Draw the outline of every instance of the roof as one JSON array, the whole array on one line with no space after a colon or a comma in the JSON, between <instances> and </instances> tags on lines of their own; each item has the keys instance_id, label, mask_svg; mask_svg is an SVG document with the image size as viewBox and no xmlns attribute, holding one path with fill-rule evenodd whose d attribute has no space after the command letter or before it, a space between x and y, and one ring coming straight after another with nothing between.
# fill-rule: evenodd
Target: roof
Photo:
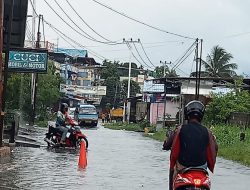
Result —
<instances>
[{"instance_id":1,"label":"roof","mask_svg":"<svg viewBox=\"0 0 250 190\"><path fill-rule=\"evenodd\" d=\"M64 53L72 57L87 57L88 55L87 50L79 49L73 49L59 48L55 48L55 52L62 53Z\"/></svg>"},{"instance_id":2,"label":"roof","mask_svg":"<svg viewBox=\"0 0 250 190\"><path fill-rule=\"evenodd\" d=\"M81 109L82 107L95 108L95 106L90 104L80 104L78 105Z\"/></svg>"}]
</instances>

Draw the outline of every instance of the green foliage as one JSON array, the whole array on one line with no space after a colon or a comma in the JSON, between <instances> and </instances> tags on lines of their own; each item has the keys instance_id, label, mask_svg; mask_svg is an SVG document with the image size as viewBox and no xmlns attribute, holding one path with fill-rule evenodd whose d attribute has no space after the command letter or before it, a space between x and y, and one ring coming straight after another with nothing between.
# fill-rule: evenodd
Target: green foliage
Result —
<instances>
[{"instance_id":1,"label":"green foliage","mask_svg":"<svg viewBox=\"0 0 250 190\"><path fill-rule=\"evenodd\" d=\"M250 129L243 130L238 127L234 126L222 125L217 125L210 128L215 136L216 136L216 140L218 144L219 148L219 156L221 156L227 159L237 161L246 165L250 166ZM246 137L245 141L240 141L240 135L241 131L245 133Z\"/></svg>"},{"instance_id":2,"label":"green foliage","mask_svg":"<svg viewBox=\"0 0 250 190\"><path fill-rule=\"evenodd\" d=\"M236 75L236 73L235 71L238 67L236 63L230 63L231 59L233 58L232 54L226 52L226 50L221 47L220 47L217 45L212 49L210 54L207 55L206 61L202 61L203 64L205 68L205 70L208 74L209 76L214 77L232 77Z\"/></svg>"},{"instance_id":3,"label":"green foliage","mask_svg":"<svg viewBox=\"0 0 250 190\"><path fill-rule=\"evenodd\" d=\"M136 96L137 93L140 93L140 87L138 83L132 80L130 82L130 97L132 97ZM128 80L125 80L121 82L121 98L125 99L126 97L127 99L128 85Z\"/></svg>"},{"instance_id":4,"label":"green foliage","mask_svg":"<svg viewBox=\"0 0 250 190\"><path fill-rule=\"evenodd\" d=\"M206 109L205 117L205 121L211 123L225 123L229 118L231 112L250 112L250 96L248 92L246 91L239 91L237 94L233 93L229 93L225 95L217 94L212 94L212 100L209 104Z\"/></svg>"},{"instance_id":5,"label":"green foliage","mask_svg":"<svg viewBox=\"0 0 250 190\"><path fill-rule=\"evenodd\" d=\"M14 110L14 109L22 111L24 118L28 120L30 119L31 111L31 74L23 73L12 73L8 75L8 80L6 94L7 94L6 99L6 110ZM38 116L38 120L43 120L48 118L47 108L52 106L56 102L57 102L60 96L59 87L61 79L58 75L55 75L55 69L54 65L52 61L48 61L48 74L39 74L38 77L37 100L36 115Z\"/></svg>"},{"instance_id":6,"label":"green foliage","mask_svg":"<svg viewBox=\"0 0 250 190\"><path fill-rule=\"evenodd\" d=\"M113 107L117 107L122 106L123 102L124 99L127 98L127 92L128 80L123 80L125 81L120 82L120 76L128 76L128 70L118 70L118 66L128 67L127 63L121 64L118 62L105 61L104 60L103 65L108 67L102 69L101 74L101 78L106 80L105 81L103 85L107 86L107 89L106 96L103 97L100 104L101 108L111 109ZM131 80L131 96L135 96L136 94L140 92L140 88L137 82L135 82ZM136 64L132 63L132 68L137 68ZM139 73L135 73L133 74L137 74Z\"/></svg>"},{"instance_id":7,"label":"green foliage","mask_svg":"<svg viewBox=\"0 0 250 190\"><path fill-rule=\"evenodd\" d=\"M118 71L118 66L119 66L118 62L114 62L114 63L110 61L104 60L103 62L103 66L107 66L106 67L102 69L100 75L101 73L101 78L104 79L108 79L106 78L112 77L119 78Z\"/></svg>"},{"instance_id":8,"label":"green foliage","mask_svg":"<svg viewBox=\"0 0 250 190\"><path fill-rule=\"evenodd\" d=\"M157 78L163 78L164 76L164 66L157 66L154 71L154 77ZM175 70L171 69L167 66L166 65L166 70L165 70L167 78L168 77L176 77L178 76Z\"/></svg>"}]
</instances>

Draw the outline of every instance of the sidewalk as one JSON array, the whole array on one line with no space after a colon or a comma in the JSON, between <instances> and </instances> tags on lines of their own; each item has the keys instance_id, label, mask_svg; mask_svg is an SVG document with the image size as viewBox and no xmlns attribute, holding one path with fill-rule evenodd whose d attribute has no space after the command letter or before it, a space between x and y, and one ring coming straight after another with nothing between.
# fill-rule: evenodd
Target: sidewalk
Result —
<instances>
[{"instance_id":1,"label":"sidewalk","mask_svg":"<svg viewBox=\"0 0 250 190\"><path fill-rule=\"evenodd\" d=\"M5 147L7 146L3 147L0 147L0 159L2 157L9 156L11 151L10 152L10 147Z\"/></svg>"}]
</instances>

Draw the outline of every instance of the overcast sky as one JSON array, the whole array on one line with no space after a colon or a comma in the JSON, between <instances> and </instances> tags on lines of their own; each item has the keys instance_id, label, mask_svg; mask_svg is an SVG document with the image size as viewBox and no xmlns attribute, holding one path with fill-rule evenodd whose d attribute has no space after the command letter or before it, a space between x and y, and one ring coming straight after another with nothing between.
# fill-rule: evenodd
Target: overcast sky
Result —
<instances>
[{"instance_id":1,"label":"overcast sky","mask_svg":"<svg viewBox=\"0 0 250 190\"><path fill-rule=\"evenodd\" d=\"M238 74L244 73L250 75L249 59L250 39L250 14L249 10L250 4L250 0L239 1L233 0L122 0L97 0L115 9L141 21L160 28L170 32L194 38L199 38L204 40L203 47L203 59L208 54L213 46L218 45L222 47L234 56L232 62L236 62L239 65ZM107 9L90 0L68 0L71 4L86 22L94 29L103 36L113 41L132 38L133 40L140 39L153 65L160 65L160 61L173 62L183 55L186 50L194 41L161 32L147 27L130 20ZM64 23L49 7L44 0L36 0L37 13L44 15L44 19L49 22L58 29L82 45L110 60L118 60L126 63L129 59L129 51L126 45L122 44L113 46L91 41L78 34ZM57 0L70 17L83 30L96 39L104 41L86 26L72 10L65 0ZM56 43L59 37L59 47L70 48L74 48L66 42L55 33L51 28L45 25L45 32L46 40ZM190 71L194 71L194 65L193 63L194 53L178 67L181 69L176 71L182 76L188 75ZM54 0L46 0L73 28L79 30L64 14L56 4ZM144 54L139 44L137 44L137 48L147 65L152 66ZM140 59L133 46L134 55L140 60ZM88 54L96 59L96 61L101 62L95 55ZM28 18L29 25L31 25L31 18ZM133 58L133 62L138 62ZM30 8L29 14L32 12ZM80 46L72 44L76 47ZM146 67L145 63L141 62Z\"/></svg>"}]
</instances>

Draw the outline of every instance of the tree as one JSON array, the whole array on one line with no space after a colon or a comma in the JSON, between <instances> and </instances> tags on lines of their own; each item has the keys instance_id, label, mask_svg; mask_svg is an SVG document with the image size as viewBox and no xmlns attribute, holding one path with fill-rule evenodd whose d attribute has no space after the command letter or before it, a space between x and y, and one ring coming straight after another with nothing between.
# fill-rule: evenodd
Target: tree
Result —
<instances>
[{"instance_id":1,"label":"tree","mask_svg":"<svg viewBox=\"0 0 250 190\"><path fill-rule=\"evenodd\" d=\"M130 97L135 97L137 93L140 93L140 87L138 83L132 80L131 79L130 88ZM128 86L128 80L125 80L121 82L121 96L120 94L121 99L125 99L127 98Z\"/></svg>"},{"instance_id":2,"label":"tree","mask_svg":"<svg viewBox=\"0 0 250 190\"><path fill-rule=\"evenodd\" d=\"M100 74L102 79L107 79L109 77L115 77L119 78L118 71L118 64L119 66L118 62L114 62L114 63L110 61L104 60L103 62L103 66L107 66L101 70Z\"/></svg>"},{"instance_id":3,"label":"tree","mask_svg":"<svg viewBox=\"0 0 250 190\"><path fill-rule=\"evenodd\" d=\"M203 66L205 67L205 71L207 72L209 76L214 77L232 77L236 75L236 73L235 71L238 67L236 63L230 63L231 59L233 58L232 54L226 52L226 50L221 47L220 47L217 45L212 49L210 54L207 55L206 61L202 61Z\"/></svg>"},{"instance_id":4,"label":"tree","mask_svg":"<svg viewBox=\"0 0 250 190\"><path fill-rule=\"evenodd\" d=\"M7 94L6 101L6 110L19 110L22 112L25 119L29 119L31 112L31 74L27 73L23 74L24 73L13 73L9 74L6 94ZM49 107L56 103L60 97L59 86L62 81L59 75L55 75L55 67L52 61L48 60L48 74L39 74L38 78L37 99L37 105L36 112L39 117L38 119L42 120L46 118L46 113L47 107Z\"/></svg>"},{"instance_id":5,"label":"tree","mask_svg":"<svg viewBox=\"0 0 250 190\"><path fill-rule=\"evenodd\" d=\"M115 77L109 77L105 80L104 85L108 87L107 88L106 96L102 97L101 104L100 106L103 108L107 108L110 109L112 107L117 107L119 104L120 88L120 83L119 78Z\"/></svg>"},{"instance_id":6,"label":"tree","mask_svg":"<svg viewBox=\"0 0 250 190\"><path fill-rule=\"evenodd\" d=\"M164 76L164 66L157 66L154 71L155 73L155 78L163 78ZM168 66L166 66L165 71L167 73L165 73L167 77L176 77L178 76L175 70L174 69L170 69Z\"/></svg>"}]
</instances>

